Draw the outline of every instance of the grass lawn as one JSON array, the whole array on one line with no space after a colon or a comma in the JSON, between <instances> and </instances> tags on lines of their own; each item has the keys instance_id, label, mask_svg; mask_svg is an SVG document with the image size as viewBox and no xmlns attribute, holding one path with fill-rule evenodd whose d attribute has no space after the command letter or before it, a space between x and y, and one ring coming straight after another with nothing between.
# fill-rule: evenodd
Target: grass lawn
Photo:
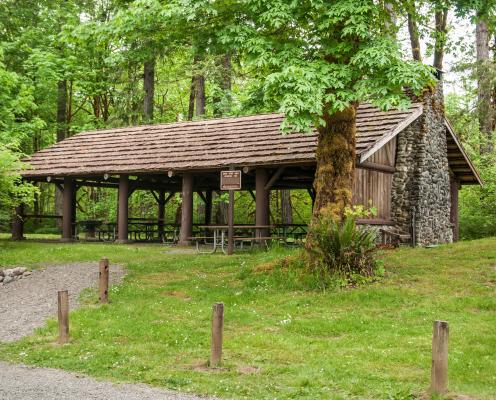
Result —
<instances>
[{"instance_id":1,"label":"grass lawn","mask_svg":"<svg viewBox=\"0 0 496 400\"><path fill-rule=\"evenodd\" d=\"M281 273L255 267L287 254L291 254L291 250L276 250L234 256L167 254L164 246L142 245L68 244L0 241L0 266L23 265L35 268L39 265L94 260L106 255L112 262L125 264L129 272L124 283L110 290L111 305L96 305L96 293L85 293L85 306L71 314L71 343L64 346L55 345L57 330L55 321L51 321L34 335L16 343L0 345L0 359L78 371L102 378L133 382L142 382L178 390L229 398L312 399L408 399L420 397L428 386L430 377L432 321L440 318L450 322L449 385L453 394L463 394L475 399L496 399L496 239L485 239L428 249L401 249L384 253L386 276L379 282L358 288L323 292L305 290L297 285L292 277L285 279ZM211 306L216 301L225 302L224 362L221 369L211 370L205 367L209 355Z\"/></svg>"}]
</instances>

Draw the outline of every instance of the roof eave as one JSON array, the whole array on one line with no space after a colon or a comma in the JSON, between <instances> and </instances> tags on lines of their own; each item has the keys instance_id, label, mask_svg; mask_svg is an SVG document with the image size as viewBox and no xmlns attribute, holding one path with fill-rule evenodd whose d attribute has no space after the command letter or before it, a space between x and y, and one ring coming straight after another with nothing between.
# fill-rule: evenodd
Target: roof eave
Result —
<instances>
[{"instance_id":1,"label":"roof eave","mask_svg":"<svg viewBox=\"0 0 496 400\"><path fill-rule=\"evenodd\" d=\"M365 151L359 155L359 162L362 163L364 162L383 147L387 143L395 137L406 128L411 125L414 121L422 115L423 111L423 106L419 105L417 109L413 112L409 116L396 126L394 130L378 139L374 144Z\"/></svg>"},{"instance_id":2,"label":"roof eave","mask_svg":"<svg viewBox=\"0 0 496 400\"><path fill-rule=\"evenodd\" d=\"M475 178L477 182L478 183L474 182L473 184L477 184L484 187L484 183L477 170L470 159L463 147L458 137L454 131L454 130L448 120L445 118L444 120L446 128L452 137L455 142L468 165ZM471 184L469 183L463 183L466 184Z\"/></svg>"}]
</instances>

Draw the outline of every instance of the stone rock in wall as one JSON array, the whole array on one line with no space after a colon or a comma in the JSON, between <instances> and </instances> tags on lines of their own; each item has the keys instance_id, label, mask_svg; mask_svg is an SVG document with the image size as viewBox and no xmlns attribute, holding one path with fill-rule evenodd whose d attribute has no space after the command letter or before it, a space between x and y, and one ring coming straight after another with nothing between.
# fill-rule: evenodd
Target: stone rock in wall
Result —
<instances>
[{"instance_id":1,"label":"stone rock in wall","mask_svg":"<svg viewBox=\"0 0 496 400\"><path fill-rule=\"evenodd\" d=\"M2 270L0 270L0 277L4 277L5 275L4 271Z\"/></svg>"},{"instance_id":2,"label":"stone rock in wall","mask_svg":"<svg viewBox=\"0 0 496 400\"><path fill-rule=\"evenodd\" d=\"M3 283L6 284L7 284L13 281L14 279L14 277L9 275L8 275L4 277Z\"/></svg>"}]
</instances>

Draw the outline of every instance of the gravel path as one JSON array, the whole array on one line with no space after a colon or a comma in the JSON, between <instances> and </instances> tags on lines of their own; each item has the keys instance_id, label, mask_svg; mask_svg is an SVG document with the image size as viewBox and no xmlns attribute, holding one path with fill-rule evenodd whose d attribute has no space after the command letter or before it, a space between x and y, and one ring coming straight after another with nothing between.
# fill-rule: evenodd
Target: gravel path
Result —
<instances>
[{"instance_id":1,"label":"gravel path","mask_svg":"<svg viewBox=\"0 0 496 400\"><path fill-rule=\"evenodd\" d=\"M12 365L0 362L0 399L5 400L58 400L62 399L81 400L197 400L202 398L150 387L145 385L125 384L118 384L99 381L76 374L48 368L35 368L24 366Z\"/></svg>"},{"instance_id":2,"label":"gravel path","mask_svg":"<svg viewBox=\"0 0 496 400\"><path fill-rule=\"evenodd\" d=\"M50 266L44 269L33 271L32 275L5 285L0 285L0 341L8 342L17 340L31 333L36 327L43 326L47 318L57 316L57 290L69 290L70 308L73 309L78 306L78 298L81 291L89 287L96 286L98 275L98 263L78 263L58 266ZM0 362L0 400L57 400L61 399L84 400L199 400L204 398L153 388L145 385L119 384L97 380L77 374L54 369L16 365ZM110 283L115 284L120 282L124 274L124 269L117 265L110 265Z\"/></svg>"},{"instance_id":3,"label":"gravel path","mask_svg":"<svg viewBox=\"0 0 496 400\"><path fill-rule=\"evenodd\" d=\"M0 285L0 341L7 342L15 341L31 333L36 328L42 326L47 318L55 317L57 313L57 290L69 290L70 308L73 309L78 306L77 302L81 291L86 288L96 286L98 277L98 263L79 263L66 265L49 266L43 269L33 271L32 275L5 285ZM118 265L110 265L110 283L115 284L121 281L124 274L123 268Z\"/></svg>"}]
</instances>

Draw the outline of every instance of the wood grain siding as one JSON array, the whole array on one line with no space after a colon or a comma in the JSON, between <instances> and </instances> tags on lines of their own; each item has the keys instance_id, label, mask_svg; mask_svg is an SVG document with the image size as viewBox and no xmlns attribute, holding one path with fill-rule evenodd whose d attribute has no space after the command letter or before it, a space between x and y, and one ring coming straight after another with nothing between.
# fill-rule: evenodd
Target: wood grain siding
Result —
<instances>
[{"instance_id":1,"label":"wood grain siding","mask_svg":"<svg viewBox=\"0 0 496 400\"><path fill-rule=\"evenodd\" d=\"M369 157L367 161L383 165L394 167L395 163L397 138L395 136L379 150L375 153Z\"/></svg>"},{"instance_id":2,"label":"wood grain siding","mask_svg":"<svg viewBox=\"0 0 496 400\"><path fill-rule=\"evenodd\" d=\"M371 206L377 209L377 215L370 218L387 222L391 220L391 194L393 177L393 173L367 168L362 168L358 167L355 172L355 180L353 190L353 203L357 205ZM393 139L368 158L367 162L380 166L394 167L396 155L396 136Z\"/></svg>"},{"instance_id":3,"label":"wood grain siding","mask_svg":"<svg viewBox=\"0 0 496 400\"><path fill-rule=\"evenodd\" d=\"M355 172L355 178L353 190L353 204L358 205L371 206L377 209L377 215L370 218L391 221L391 193L393 174L359 168L357 168Z\"/></svg>"},{"instance_id":4,"label":"wood grain siding","mask_svg":"<svg viewBox=\"0 0 496 400\"><path fill-rule=\"evenodd\" d=\"M229 118L101 130L80 133L36 153L26 160L32 168L23 172L23 176L32 178L51 176L83 176L126 173L130 174L180 172L191 170L213 170L227 167L295 165L315 164L316 133L283 135L279 129L284 117L280 114L265 114L245 117ZM413 104L410 110L393 110L382 112L368 104L360 105L357 115L357 155L361 154L396 129L418 111L420 104Z\"/></svg>"}]
</instances>

